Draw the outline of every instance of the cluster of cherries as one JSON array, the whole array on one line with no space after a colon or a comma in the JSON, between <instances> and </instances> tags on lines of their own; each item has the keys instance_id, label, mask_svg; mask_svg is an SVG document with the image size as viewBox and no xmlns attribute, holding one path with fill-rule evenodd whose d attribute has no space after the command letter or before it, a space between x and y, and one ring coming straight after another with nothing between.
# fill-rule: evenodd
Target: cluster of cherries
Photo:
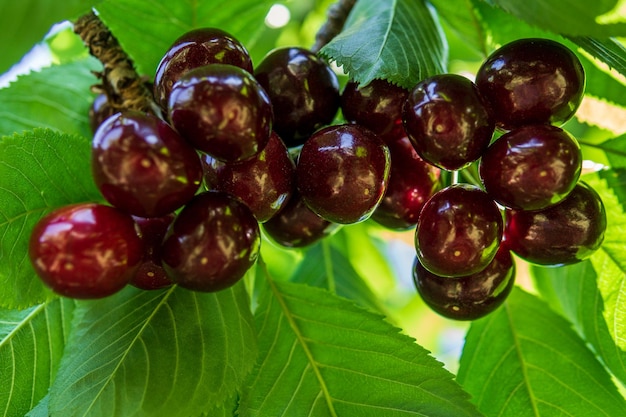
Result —
<instances>
[{"instance_id":1,"label":"cluster of cherries","mask_svg":"<svg viewBox=\"0 0 626 417\"><path fill-rule=\"evenodd\" d=\"M47 285L61 295L77 298L97 298L111 295L129 284L145 289L159 289L175 284L194 291L219 291L239 281L257 260L262 234L278 245L291 248L308 246L334 232L340 226L370 219L391 230L415 229L416 257L413 276L421 297L437 312L453 319L475 319L498 307L512 288L515 274L511 251L532 263L561 265L583 260L599 247L607 223L599 196L579 180L582 153L574 137L558 127L574 114L583 96L584 72L575 55L558 43L541 39L519 40L496 50L481 67L475 83L459 75L443 74L422 81L409 91L378 79L362 87L350 81L340 94L338 79L328 64L307 49L294 47L274 49L254 68L245 46L229 34L216 28L195 29L177 39L162 58L152 85L158 115L131 111L113 112L104 96L95 101L90 114L95 133L92 144L92 171L95 183L108 204L82 203L59 208L42 219L32 231L29 254L36 272ZM442 189L441 171L458 171L478 161L482 187L458 183ZM341 109L346 123L332 124ZM503 134L493 142L494 132Z\"/></svg>"}]
</instances>

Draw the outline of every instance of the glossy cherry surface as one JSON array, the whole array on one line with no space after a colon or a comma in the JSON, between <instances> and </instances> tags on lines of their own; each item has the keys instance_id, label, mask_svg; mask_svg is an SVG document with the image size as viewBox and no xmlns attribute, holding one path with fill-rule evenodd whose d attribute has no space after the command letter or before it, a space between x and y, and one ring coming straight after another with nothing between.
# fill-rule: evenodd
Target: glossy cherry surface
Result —
<instances>
[{"instance_id":1,"label":"glossy cherry surface","mask_svg":"<svg viewBox=\"0 0 626 417\"><path fill-rule=\"evenodd\" d=\"M417 290L424 302L437 313L447 318L458 320L473 320L483 317L492 312L504 302L512 290L515 280L515 265L508 249L500 249L494 258L485 269L474 274L456 278L442 277L432 273L425 269L416 257L413 267L413 279Z\"/></svg>"},{"instance_id":2,"label":"glossy cherry surface","mask_svg":"<svg viewBox=\"0 0 626 417\"><path fill-rule=\"evenodd\" d=\"M170 287L173 283L168 277L161 263L161 245L167 229L174 219L174 214L170 214L165 216L149 218L133 217L139 228L141 238L144 244L144 253L142 261L134 274L130 284L138 288L146 290L152 290Z\"/></svg>"},{"instance_id":3,"label":"glossy cherry surface","mask_svg":"<svg viewBox=\"0 0 626 417\"><path fill-rule=\"evenodd\" d=\"M295 47L273 49L256 67L254 73L256 78L269 94L274 110L274 129L288 147L294 147L302 144L317 129L332 122L340 105L339 83L337 77L327 63L307 49Z\"/></svg>"},{"instance_id":4,"label":"glossy cherry surface","mask_svg":"<svg viewBox=\"0 0 626 417\"><path fill-rule=\"evenodd\" d=\"M495 128L495 124L486 103L473 82L462 76L454 74L443 74L430 77L418 83L410 92L403 110L403 126L418 154L425 160L442 169L453 170L461 169L480 157L489 144Z\"/></svg>"},{"instance_id":5,"label":"glossy cherry surface","mask_svg":"<svg viewBox=\"0 0 626 417\"><path fill-rule=\"evenodd\" d=\"M441 186L439 179L440 175L440 170L432 165L425 162L418 155L407 137L388 143L391 159L391 169L388 184L383 199L372 214L372 219L383 226L393 230L402 230L414 227L417 223L422 206Z\"/></svg>"},{"instance_id":6,"label":"glossy cherry surface","mask_svg":"<svg viewBox=\"0 0 626 417\"><path fill-rule=\"evenodd\" d=\"M272 133L268 143L259 154L247 160L238 162L226 162L220 161L206 154L202 157L204 168L205 185L210 189L224 191L237 197L249 207L259 222L264 222L270 219L286 205L295 188L295 166L285 145L276 133Z\"/></svg>"},{"instance_id":7,"label":"glossy cherry surface","mask_svg":"<svg viewBox=\"0 0 626 417\"><path fill-rule=\"evenodd\" d=\"M29 256L35 271L42 281L55 292L66 297L85 299L101 298L116 293L129 283L143 256L144 248L134 221L131 216L113 207L92 203L81 203L58 208L41 219L33 228L29 243Z\"/></svg>"},{"instance_id":8,"label":"glossy cherry surface","mask_svg":"<svg viewBox=\"0 0 626 417\"><path fill-rule=\"evenodd\" d=\"M220 29L207 27L195 29L188 32L176 39L162 58L157 68L155 77L153 90L155 99L165 112L167 108L169 96L174 83L184 74L192 69L211 64L227 64L239 67L251 73L252 69L252 61L246 48L232 35Z\"/></svg>"},{"instance_id":9,"label":"glossy cherry surface","mask_svg":"<svg viewBox=\"0 0 626 417\"><path fill-rule=\"evenodd\" d=\"M486 191L499 203L510 208L528 210L542 209L557 203L567 196L577 183L582 169L582 153L577 140L567 132L557 127L549 125L528 125L510 131L491 144L481 159L479 172Z\"/></svg>"},{"instance_id":10,"label":"glossy cherry surface","mask_svg":"<svg viewBox=\"0 0 626 417\"><path fill-rule=\"evenodd\" d=\"M388 147L377 135L365 128L358 125L338 125L319 130L303 145L297 163L296 173L298 190L311 210L327 220L335 223L346 224L360 222L369 218L382 199L387 185L390 168L390 156Z\"/></svg>"},{"instance_id":11,"label":"glossy cherry surface","mask_svg":"<svg viewBox=\"0 0 626 417\"><path fill-rule=\"evenodd\" d=\"M291 248L301 248L311 245L332 234L338 229L339 225L324 219L311 211L299 194L295 193L290 199L285 207L276 215L271 219L263 224L262 226L267 236L275 243L281 246Z\"/></svg>"},{"instance_id":12,"label":"glossy cherry surface","mask_svg":"<svg viewBox=\"0 0 626 417\"><path fill-rule=\"evenodd\" d=\"M498 126L504 129L509 129L528 124L547 124L560 125L571 118L578 108L582 100L585 84L585 73L580 61L574 53L560 43L547 39L532 38L517 40L507 44L496 50L483 62L476 75L476 85L490 103Z\"/></svg>"},{"instance_id":13,"label":"glossy cherry surface","mask_svg":"<svg viewBox=\"0 0 626 417\"><path fill-rule=\"evenodd\" d=\"M502 237L503 227L502 215L496 203L483 191L477 187L467 184L455 184L437 192L423 206L416 231L415 243L420 263L428 270L437 275L448 277L457 277L474 274L482 270L491 262L497 251Z\"/></svg>"},{"instance_id":14,"label":"glossy cherry surface","mask_svg":"<svg viewBox=\"0 0 626 417\"><path fill-rule=\"evenodd\" d=\"M202 164L195 150L185 141L167 124L157 117L133 111L129 111L113 116L100 126L94 136L92 143L92 171L95 182L105 199L113 205L133 215L144 217L159 217L170 213L179 208L192 198L200 186L202 179Z\"/></svg>"},{"instance_id":15,"label":"glossy cherry surface","mask_svg":"<svg viewBox=\"0 0 626 417\"><path fill-rule=\"evenodd\" d=\"M110 106L107 96L103 92L95 96L93 101L89 109L88 114L91 130L95 133L100 125L109 117L117 112Z\"/></svg>"},{"instance_id":16,"label":"glossy cherry surface","mask_svg":"<svg viewBox=\"0 0 626 417\"><path fill-rule=\"evenodd\" d=\"M173 281L180 286L194 291L212 292L224 289L233 285L240 280L257 259L260 247L260 233L259 226L252 212L242 203L234 197L222 192L208 191L199 194L183 208L168 230L162 246L162 259L164 268Z\"/></svg>"},{"instance_id":17,"label":"glossy cherry surface","mask_svg":"<svg viewBox=\"0 0 626 417\"><path fill-rule=\"evenodd\" d=\"M267 144L272 128L273 115L269 97L250 73L232 65L214 64L191 70L186 73L174 84L170 96L168 108L169 120L178 132L197 149L207 153L217 159L227 161L235 161L247 159L259 153Z\"/></svg>"},{"instance_id":18,"label":"glossy cherry surface","mask_svg":"<svg viewBox=\"0 0 626 417\"><path fill-rule=\"evenodd\" d=\"M359 86L355 81L348 81L341 95L341 107L343 115L347 121L356 123L366 127L376 133L388 144L406 136L402 123L402 109L409 92L405 89L381 79L376 79L364 86Z\"/></svg>"},{"instance_id":19,"label":"glossy cherry surface","mask_svg":"<svg viewBox=\"0 0 626 417\"><path fill-rule=\"evenodd\" d=\"M607 223L605 210L602 201L597 192L585 183L581 181L563 201L544 210L532 211L523 211L507 210L505 237L508 245L513 252L523 259L529 262L542 265L563 265L576 263L589 257L599 248L603 241Z\"/></svg>"}]
</instances>

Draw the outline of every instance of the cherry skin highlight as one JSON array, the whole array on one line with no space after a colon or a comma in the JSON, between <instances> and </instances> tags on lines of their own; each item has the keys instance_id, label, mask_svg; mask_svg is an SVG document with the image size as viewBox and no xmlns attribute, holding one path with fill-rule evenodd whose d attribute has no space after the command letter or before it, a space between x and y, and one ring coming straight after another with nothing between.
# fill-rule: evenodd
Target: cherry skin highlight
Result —
<instances>
[{"instance_id":1,"label":"cherry skin highlight","mask_svg":"<svg viewBox=\"0 0 626 417\"><path fill-rule=\"evenodd\" d=\"M232 35L220 29L207 27L195 29L188 32L176 39L162 58L157 68L153 88L153 93L156 101L166 113L170 93L175 82L179 80L189 70L211 64L227 64L236 66L252 73L252 61L246 48Z\"/></svg>"},{"instance_id":2,"label":"cherry skin highlight","mask_svg":"<svg viewBox=\"0 0 626 417\"><path fill-rule=\"evenodd\" d=\"M531 263L549 266L558 266L576 263L588 258L602 245L607 224L606 213L602 201L596 191L585 183L581 181L563 201L546 209L534 211L526 211L506 210L506 221L505 238L510 249L521 258Z\"/></svg>"},{"instance_id":3,"label":"cherry skin highlight","mask_svg":"<svg viewBox=\"0 0 626 417\"><path fill-rule=\"evenodd\" d=\"M221 64L212 64L192 70L183 75L174 85L171 92L168 105L169 119L176 130L195 148L223 161L241 161L257 155L267 144L272 129L273 111L268 95L250 73L238 67Z\"/></svg>"},{"instance_id":4,"label":"cherry skin highlight","mask_svg":"<svg viewBox=\"0 0 626 417\"><path fill-rule=\"evenodd\" d=\"M274 129L289 148L301 145L316 130L332 122L340 105L339 83L337 77L327 63L308 50L300 47L288 47L271 50L256 67L253 74L269 95L274 111Z\"/></svg>"},{"instance_id":5,"label":"cherry skin highlight","mask_svg":"<svg viewBox=\"0 0 626 417\"><path fill-rule=\"evenodd\" d=\"M491 262L497 251L501 241L503 230L503 221L501 212L495 202L483 191L477 187L467 184L455 184L437 192L426 202L421 211L415 237L415 244L419 261L428 270L437 275L447 277L458 277L474 274L482 270Z\"/></svg>"},{"instance_id":6,"label":"cherry skin highlight","mask_svg":"<svg viewBox=\"0 0 626 417\"><path fill-rule=\"evenodd\" d=\"M387 185L390 168L390 156L388 146L372 132L358 125L338 125L319 130L306 141L301 150L296 167L297 187L304 200L311 210L328 221L343 224L356 223L368 219L382 199Z\"/></svg>"},{"instance_id":7,"label":"cherry skin highlight","mask_svg":"<svg viewBox=\"0 0 626 417\"><path fill-rule=\"evenodd\" d=\"M81 299L93 299L106 297L119 291L130 282L143 257L144 247L135 223L130 215L110 206L93 203L79 203L58 208L41 219L35 226L31 234L29 244L29 257L36 272L43 282L55 292L66 297Z\"/></svg>"},{"instance_id":8,"label":"cherry skin highlight","mask_svg":"<svg viewBox=\"0 0 626 417\"><path fill-rule=\"evenodd\" d=\"M418 83L411 91L403 108L403 126L418 154L424 160L442 169L457 170L465 167L480 157L489 144L495 128L495 124L486 101L482 97L475 84L466 78L455 74L441 74L426 79Z\"/></svg>"},{"instance_id":9,"label":"cherry skin highlight","mask_svg":"<svg viewBox=\"0 0 626 417\"><path fill-rule=\"evenodd\" d=\"M483 62L476 75L476 83L480 91L491 105L497 126L506 130L529 124L550 124L560 126L572 117L580 105L584 93L585 81L584 70L580 61L574 53L560 43L547 39L532 38L517 40L507 44L496 50Z\"/></svg>"},{"instance_id":10,"label":"cherry skin highlight","mask_svg":"<svg viewBox=\"0 0 626 417\"><path fill-rule=\"evenodd\" d=\"M510 131L491 144L481 159L479 170L480 176L487 193L498 202L506 207L523 210L536 210L546 208L563 200L576 185L582 169L582 153L577 140L567 132L557 127L549 125L528 125Z\"/></svg>"},{"instance_id":11,"label":"cherry skin highlight","mask_svg":"<svg viewBox=\"0 0 626 417\"><path fill-rule=\"evenodd\" d=\"M509 250L501 248L486 268L474 274L456 278L442 277L432 273L425 269L416 257L413 267L413 279L417 290L424 302L433 310L444 317L456 320L473 320L483 317L497 309L506 299L512 290L515 280L515 265Z\"/></svg>"},{"instance_id":12,"label":"cherry skin highlight","mask_svg":"<svg viewBox=\"0 0 626 417\"><path fill-rule=\"evenodd\" d=\"M264 222L270 219L286 205L295 189L295 165L286 147L277 134L272 133L268 143L258 155L244 161L227 163L216 159L206 154L202 156L204 171L205 184L208 189L217 190L229 193L237 197L249 207L259 222Z\"/></svg>"},{"instance_id":13,"label":"cherry skin highlight","mask_svg":"<svg viewBox=\"0 0 626 417\"><path fill-rule=\"evenodd\" d=\"M182 206L193 197L200 186L202 178L202 167L199 155L170 126L157 117L133 111L127 111L115 115L106 120L95 133L92 143L92 173L97 186L106 200L113 205L133 215L141 217L158 217L171 213Z\"/></svg>"},{"instance_id":14,"label":"cherry skin highlight","mask_svg":"<svg viewBox=\"0 0 626 417\"><path fill-rule=\"evenodd\" d=\"M214 292L227 288L237 283L251 267L257 259L260 248L260 233L259 226L254 216L247 206L229 194L215 191L209 191L198 194L182 209L168 229L161 248L163 265L169 277L181 287L195 291Z\"/></svg>"}]
</instances>

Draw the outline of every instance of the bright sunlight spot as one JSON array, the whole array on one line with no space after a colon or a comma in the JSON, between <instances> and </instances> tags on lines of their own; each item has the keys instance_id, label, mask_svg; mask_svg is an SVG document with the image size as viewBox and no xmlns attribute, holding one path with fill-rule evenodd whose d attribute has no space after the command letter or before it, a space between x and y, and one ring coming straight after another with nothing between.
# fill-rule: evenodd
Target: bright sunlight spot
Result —
<instances>
[{"instance_id":1,"label":"bright sunlight spot","mask_svg":"<svg viewBox=\"0 0 626 417\"><path fill-rule=\"evenodd\" d=\"M289 22L290 18L290 11L285 5L281 4L273 4L265 18L265 23L268 27L273 28L280 28L284 26Z\"/></svg>"}]
</instances>

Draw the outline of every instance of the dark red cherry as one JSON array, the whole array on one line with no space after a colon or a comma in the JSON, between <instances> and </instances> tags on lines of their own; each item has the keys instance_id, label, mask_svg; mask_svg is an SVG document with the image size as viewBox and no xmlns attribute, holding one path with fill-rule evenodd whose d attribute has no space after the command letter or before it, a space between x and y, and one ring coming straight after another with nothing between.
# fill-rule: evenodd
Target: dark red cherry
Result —
<instances>
[{"instance_id":1,"label":"dark red cherry","mask_svg":"<svg viewBox=\"0 0 626 417\"><path fill-rule=\"evenodd\" d=\"M268 93L274 110L274 129L289 148L299 146L317 129L332 122L340 105L339 83L337 77L327 63L307 49L296 47L274 49L259 63L254 72L256 78Z\"/></svg>"},{"instance_id":2,"label":"dark red cherry","mask_svg":"<svg viewBox=\"0 0 626 417\"><path fill-rule=\"evenodd\" d=\"M406 136L402 123L402 109L408 95L408 90L381 79L376 79L364 86L359 86L354 80L347 83L341 95L341 107L344 118L348 121L356 123L366 127L378 135L387 143L401 139Z\"/></svg>"},{"instance_id":3,"label":"dark red cherry","mask_svg":"<svg viewBox=\"0 0 626 417\"><path fill-rule=\"evenodd\" d=\"M287 204L279 213L263 224L263 228L267 236L275 243L281 246L291 248L300 248L308 246L319 241L335 232L339 227L339 225L324 219L311 211L299 194L295 193L290 199Z\"/></svg>"},{"instance_id":4,"label":"dark red cherry","mask_svg":"<svg viewBox=\"0 0 626 417\"><path fill-rule=\"evenodd\" d=\"M425 303L437 313L447 318L458 320L473 320L483 317L497 309L507 298L513 287L515 280L515 265L509 250L501 248L486 268L474 274L456 278L442 277L432 273L425 269L416 257L413 267L413 279L418 292Z\"/></svg>"},{"instance_id":5,"label":"dark red cherry","mask_svg":"<svg viewBox=\"0 0 626 417\"><path fill-rule=\"evenodd\" d=\"M125 111L106 120L97 131L92 141L92 171L95 182L105 199L113 205L133 215L141 217L159 217L173 212L191 199L199 188L202 180L202 167L199 155L169 125L157 117L133 111Z\"/></svg>"},{"instance_id":6,"label":"dark red cherry","mask_svg":"<svg viewBox=\"0 0 626 417\"><path fill-rule=\"evenodd\" d=\"M102 298L116 293L128 284L142 259L144 248L134 221L131 216L113 207L92 203L81 203L58 208L41 219L35 226L30 237L29 246L29 256L35 271L42 281L55 292L66 297L82 299Z\"/></svg>"},{"instance_id":7,"label":"dark red cherry","mask_svg":"<svg viewBox=\"0 0 626 417\"><path fill-rule=\"evenodd\" d=\"M476 75L476 84L483 95L490 103L498 126L504 129L509 129L530 124L546 124L561 125L572 117L581 103L585 85L585 74L580 61L574 53L560 43L547 39L530 38L517 40L507 44L496 50L483 62Z\"/></svg>"},{"instance_id":8,"label":"dark red cherry","mask_svg":"<svg viewBox=\"0 0 626 417\"><path fill-rule=\"evenodd\" d=\"M149 218L133 217L139 228L141 238L144 244L144 255L141 263L134 274L130 284L138 288L146 290L152 290L170 287L173 283L166 274L161 262L161 245L167 229L174 219L174 214L170 214L165 216Z\"/></svg>"},{"instance_id":9,"label":"dark red cherry","mask_svg":"<svg viewBox=\"0 0 626 417\"><path fill-rule=\"evenodd\" d=\"M480 157L491 141L495 126L494 122L486 103L473 82L462 76L454 74L443 74L430 77L418 83L409 94L403 109L403 126L419 156L437 167L448 170L457 170L465 167Z\"/></svg>"},{"instance_id":10,"label":"dark red cherry","mask_svg":"<svg viewBox=\"0 0 626 417\"><path fill-rule=\"evenodd\" d=\"M482 270L491 262L497 251L502 237L503 222L502 215L498 207L488 194L477 187L467 184L455 184L437 192L426 202L421 211L415 237L415 243L420 263L428 270L437 275L448 277L458 277L474 274Z\"/></svg>"},{"instance_id":11,"label":"dark red cherry","mask_svg":"<svg viewBox=\"0 0 626 417\"><path fill-rule=\"evenodd\" d=\"M117 112L109 103L108 99L106 94L102 93L96 95L89 109L88 115L90 124L91 130L95 133L98 127L108 118Z\"/></svg>"},{"instance_id":12,"label":"dark red cherry","mask_svg":"<svg viewBox=\"0 0 626 417\"><path fill-rule=\"evenodd\" d=\"M388 147L377 135L365 128L358 125L338 125L319 130L306 141L302 148L298 159L296 171L298 190L311 210L327 220L335 223L346 224L360 222L369 218L382 199L386 188L390 169L390 156Z\"/></svg>"},{"instance_id":13,"label":"dark red cherry","mask_svg":"<svg viewBox=\"0 0 626 417\"><path fill-rule=\"evenodd\" d=\"M491 144L481 159L479 170L485 189L491 197L501 204L510 208L526 210L535 210L544 208L557 203L567 196L577 183L582 169L582 153L577 140L567 132L557 127L549 125L530 125L518 128L507 133Z\"/></svg>"},{"instance_id":14,"label":"dark red cherry","mask_svg":"<svg viewBox=\"0 0 626 417\"><path fill-rule=\"evenodd\" d=\"M272 128L273 113L269 98L263 89L250 73L233 65L213 64L187 71L173 86L169 101L169 119L177 131L198 150L205 152L217 159L225 161L238 161L248 159L259 153L268 142Z\"/></svg>"},{"instance_id":15,"label":"dark red cherry","mask_svg":"<svg viewBox=\"0 0 626 417\"><path fill-rule=\"evenodd\" d=\"M507 210L505 237L507 244L513 252L526 261L541 265L564 265L576 263L585 259L592 255L602 244L607 224L605 209L601 199L595 190L585 183L581 181L562 202L545 209L534 211L525 211Z\"/></svg>"},{"instance_id":16,"label":"dark red cherry","mask_svg":"<svg viewBox=\"0 0 626 417\"><path fill-rule=\"evenodd\" d=\"M391 159L391 168L389 180L383 199L371 216L373 220L389 229L402 230L414 227L417 223L422 206L434 193L440 189L441 184L439 180L440 170L432 165L425 162L418 155L407 137L388 143Z\"/></svg>"},{"instance_id":17,"label":"dark red cherry","mask_svg":"<svg viewBox=\"0 0 626 417\"><path fill-rule=\"evenodd\" d=\"M192 69L211 64L227 64L239 67L251 73L252 69L252 61L246 48L235 38L225 31L215 28L200 28L189 31L175 40L161 60L156 71L153 90L155 99L166 113L170 92L175 82L179 80L182 75Z\"/></svg>"},{"instance_id":18,"label":"dark red cherry","mask_svg":"<svg viewBox=\"0 0 626 417\"><path fill-rule=\"evenodd\" d=\"M260 247L260 231L257 221L248 207L232 196L222 192L208 191L199 194L183 208L169 228L164 240L161 250L163 265L168 275L179 286L192 290L206 292L214 292L230 287L239 281L251 267L257 259Z\"/></svg>"},{"instance_id":19,"label":"dark red cherry","mask_svg":"<svg viewBox=\"0 0 626 417\"><path fill-rule=\"evenodd\" d=\"M231 194L237 197L249 207L259 222L264 222L270 219L286 205L295 188L295 166L285 145L276 133L272 133L268 143L258 155L244 161L236 162L226 162L220 161L206 154L202 156L203 162L205 183L208 189L223 191Z\"/></svg>"}]
</instances>

